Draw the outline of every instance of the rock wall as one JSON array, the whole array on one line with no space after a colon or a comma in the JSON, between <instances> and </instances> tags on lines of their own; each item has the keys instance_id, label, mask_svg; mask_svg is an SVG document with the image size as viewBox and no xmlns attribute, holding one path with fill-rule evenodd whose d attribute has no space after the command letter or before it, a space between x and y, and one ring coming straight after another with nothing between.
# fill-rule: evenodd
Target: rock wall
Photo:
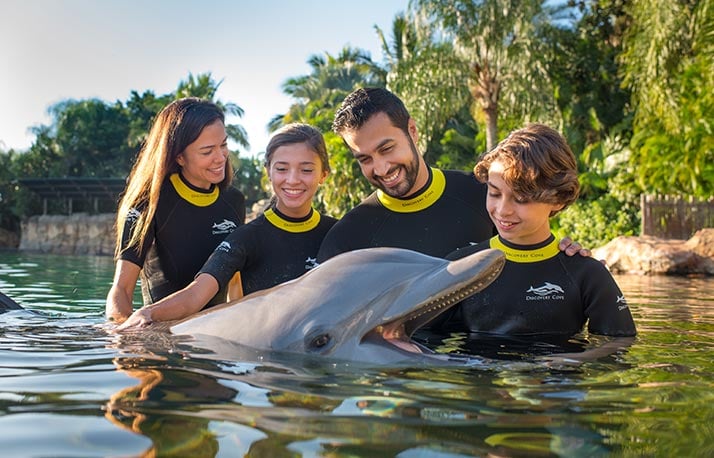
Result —
<instances>
[{"instance_id":1,"label":"rock wall","mask_svg":"<svg viewBox=\"0 0 714 458\"><path fill-rule=\"evenodd\" d=\"M623 273L649 275L654 274L693 275L714 275L714 228L706 228L698 231L688 241L663 239L652 236L621 236L614 239L607 244L593 251L593 257L604 260L611 271L615 273Z\"/></svg>"},{"instance_id":2,"label":"rock wall","mask_svg":"<svg viewBox=\"0 0 714 458\"><path fill-rule=\"evenodd\" d=\"M40 215L32 216L22 222L22 232L19 250L47 253L61 254L90 255L113 255L115 242L114 226L115 222L115 213L90 215L82 212L70 215Z\"/></svg>"},{"instance_id":3,"label":"rock wall","mask_svg":"<svg viewBox=\"0 0 714 458\"><path fill-rule=\"evenodd\" d=\"M0 227L0 249L15 249L18 247L20 240L19 234L7 230Z\"/></svg>"}]
</instances>

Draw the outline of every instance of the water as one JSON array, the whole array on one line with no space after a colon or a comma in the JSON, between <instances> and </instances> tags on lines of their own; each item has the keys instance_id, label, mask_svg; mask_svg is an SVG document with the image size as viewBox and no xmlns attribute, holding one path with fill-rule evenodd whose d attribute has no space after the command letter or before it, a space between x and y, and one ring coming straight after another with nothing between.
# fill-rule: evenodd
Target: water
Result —
<instances>
[{"instance_id":1,"label":"water","mask_svg":"<svg viewBox=\"0 0 714 458\"><path fill-rule=\"evenodd\" d=\"M577 456L714 456L714 293L714 278L616 276L627 297L640 334L629 348L582 364L548 364L520 350L501 347L479 366L459 368L372 368L293 358L223 360L192 350L188 342L160 334L137 338L118 338L102 330L104 299L112 278L111 258L34 255L0 252L0 290L39 314L12 312L0 316L0 454L13 457L182 456L350 457ZM440 349L461 350L480 346L457 335L441 343ZM579 336L568 343L575 348L596 346L601 340L593 336Z\"/></svg>"}]
</instances>

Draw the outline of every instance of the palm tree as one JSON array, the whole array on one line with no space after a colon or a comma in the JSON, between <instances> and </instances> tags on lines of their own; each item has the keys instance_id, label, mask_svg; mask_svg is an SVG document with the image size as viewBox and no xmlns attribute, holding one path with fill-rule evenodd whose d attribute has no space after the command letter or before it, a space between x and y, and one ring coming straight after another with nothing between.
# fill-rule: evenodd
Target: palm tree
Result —
<instances>
[{"instance_id":1,"label":"palm tree","mask_svg":"<svg viewBox=\"0 0 714 458\"><path fill-rule=\"evenodd\" d=\"M297 100L289 109L288 113L277 115L271 122L269 129L274 130L284 123L300 121L312 123L325 131L329 129L335 109L340 105L345 96L358 87L365 86L384 86L384 79L387 73L372 61L370 54L362 49L346 46L335 57L326 52L322 55L311 55L307 61L311 68L310 74L287 79L283 85L283 92Z\"/></svg>"},{"instance_id":2,"label":"palm tree","mask_svg":"<svg viewBox=\"0 0 714 458\"><path fill-rule=\"evenodd\" d=\"M211 72L195 75L189 73L187 79L180 82L175 92L175 98L190 97L197 97L212 101L222 109L226 115L231 115L239 118L243 116L244 110L236 104L231 102L223 102L216 98L216 94L223 80L215 81L212 77ZM244 148L249 148L249 143L247 133L244 127L238 124L226 124L226 130L228 137L239 145Z\"/></svg>"},{"instance_id":3,"label":"palm tree","mask_svg":"<svg viewBox=\"0 0 714 458\"><path fill-rule=\"evenodd\" d=\"M534 112L548 112L553 103L546 70L541 60L540 42L537 37L540 28L548 24L549 11L542 0L458 0L446 2L438 0L414 0L414 6L438 27L437 33L453 43L453 50L461 61L462 73L466 75L471 96L479 108L486 125L487 149L491 149L498 142L498 118L502 106L511 107L525 117Z\"/></svg>"},{"instance_id":4,"label":"palm tree","mask_svg":"<svg viewBox=\"0 0 714 458\"><path fill-rule=\"evenodd\" d=\"M465 77L460 71L460 60L456 57L452 44L435 40L433 27L425 21L426 17L408 14L397 14L392 23L391 40L387 40L384 31L374 26L381 41L382 52L386 59L387 71L387 87L402 99L419 127L420 133L419 145L421 150L428 154L435 150L445 125L468 104L469 95L466 86L462 83Z\"/></svg>"}]
</instances>

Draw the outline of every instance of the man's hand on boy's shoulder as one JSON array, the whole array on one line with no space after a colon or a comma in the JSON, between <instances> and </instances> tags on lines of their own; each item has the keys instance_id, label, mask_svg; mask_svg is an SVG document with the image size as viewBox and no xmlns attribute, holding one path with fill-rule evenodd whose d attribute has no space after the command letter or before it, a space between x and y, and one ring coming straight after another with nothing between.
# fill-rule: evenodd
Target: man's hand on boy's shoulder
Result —
<instances>
[{"instance_id":1,"label":"man's hand on boy's shoulder","mask_svg":"<svg viewBox=\"0 0 714 458\"><path fill-rule=\"evenodd\" d=\"M591 249L583 248L578 242L574 242L570 237L565 237L559 241L559 249L565 252L567 256L572 256L576 254L579 254L584 257L592 257Z\"/></svg>"}]
</instances>

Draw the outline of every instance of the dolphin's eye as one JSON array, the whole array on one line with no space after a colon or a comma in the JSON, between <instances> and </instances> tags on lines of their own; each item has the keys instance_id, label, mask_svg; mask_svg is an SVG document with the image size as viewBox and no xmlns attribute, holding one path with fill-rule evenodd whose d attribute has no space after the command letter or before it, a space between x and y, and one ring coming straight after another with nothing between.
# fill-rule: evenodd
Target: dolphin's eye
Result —
<instances>
[{"instance_id":1,"label":"dolphin's eye","mask_svg":"<svg viewBox=\"0 0 714 458\"><path fill-rule=\"evenodd\" d=\"M329 334L322 334L312 339L311 344L310 346L313 348L320 349L324 347L330 343L331 338Z\"/></svg>"}]
</instances>

